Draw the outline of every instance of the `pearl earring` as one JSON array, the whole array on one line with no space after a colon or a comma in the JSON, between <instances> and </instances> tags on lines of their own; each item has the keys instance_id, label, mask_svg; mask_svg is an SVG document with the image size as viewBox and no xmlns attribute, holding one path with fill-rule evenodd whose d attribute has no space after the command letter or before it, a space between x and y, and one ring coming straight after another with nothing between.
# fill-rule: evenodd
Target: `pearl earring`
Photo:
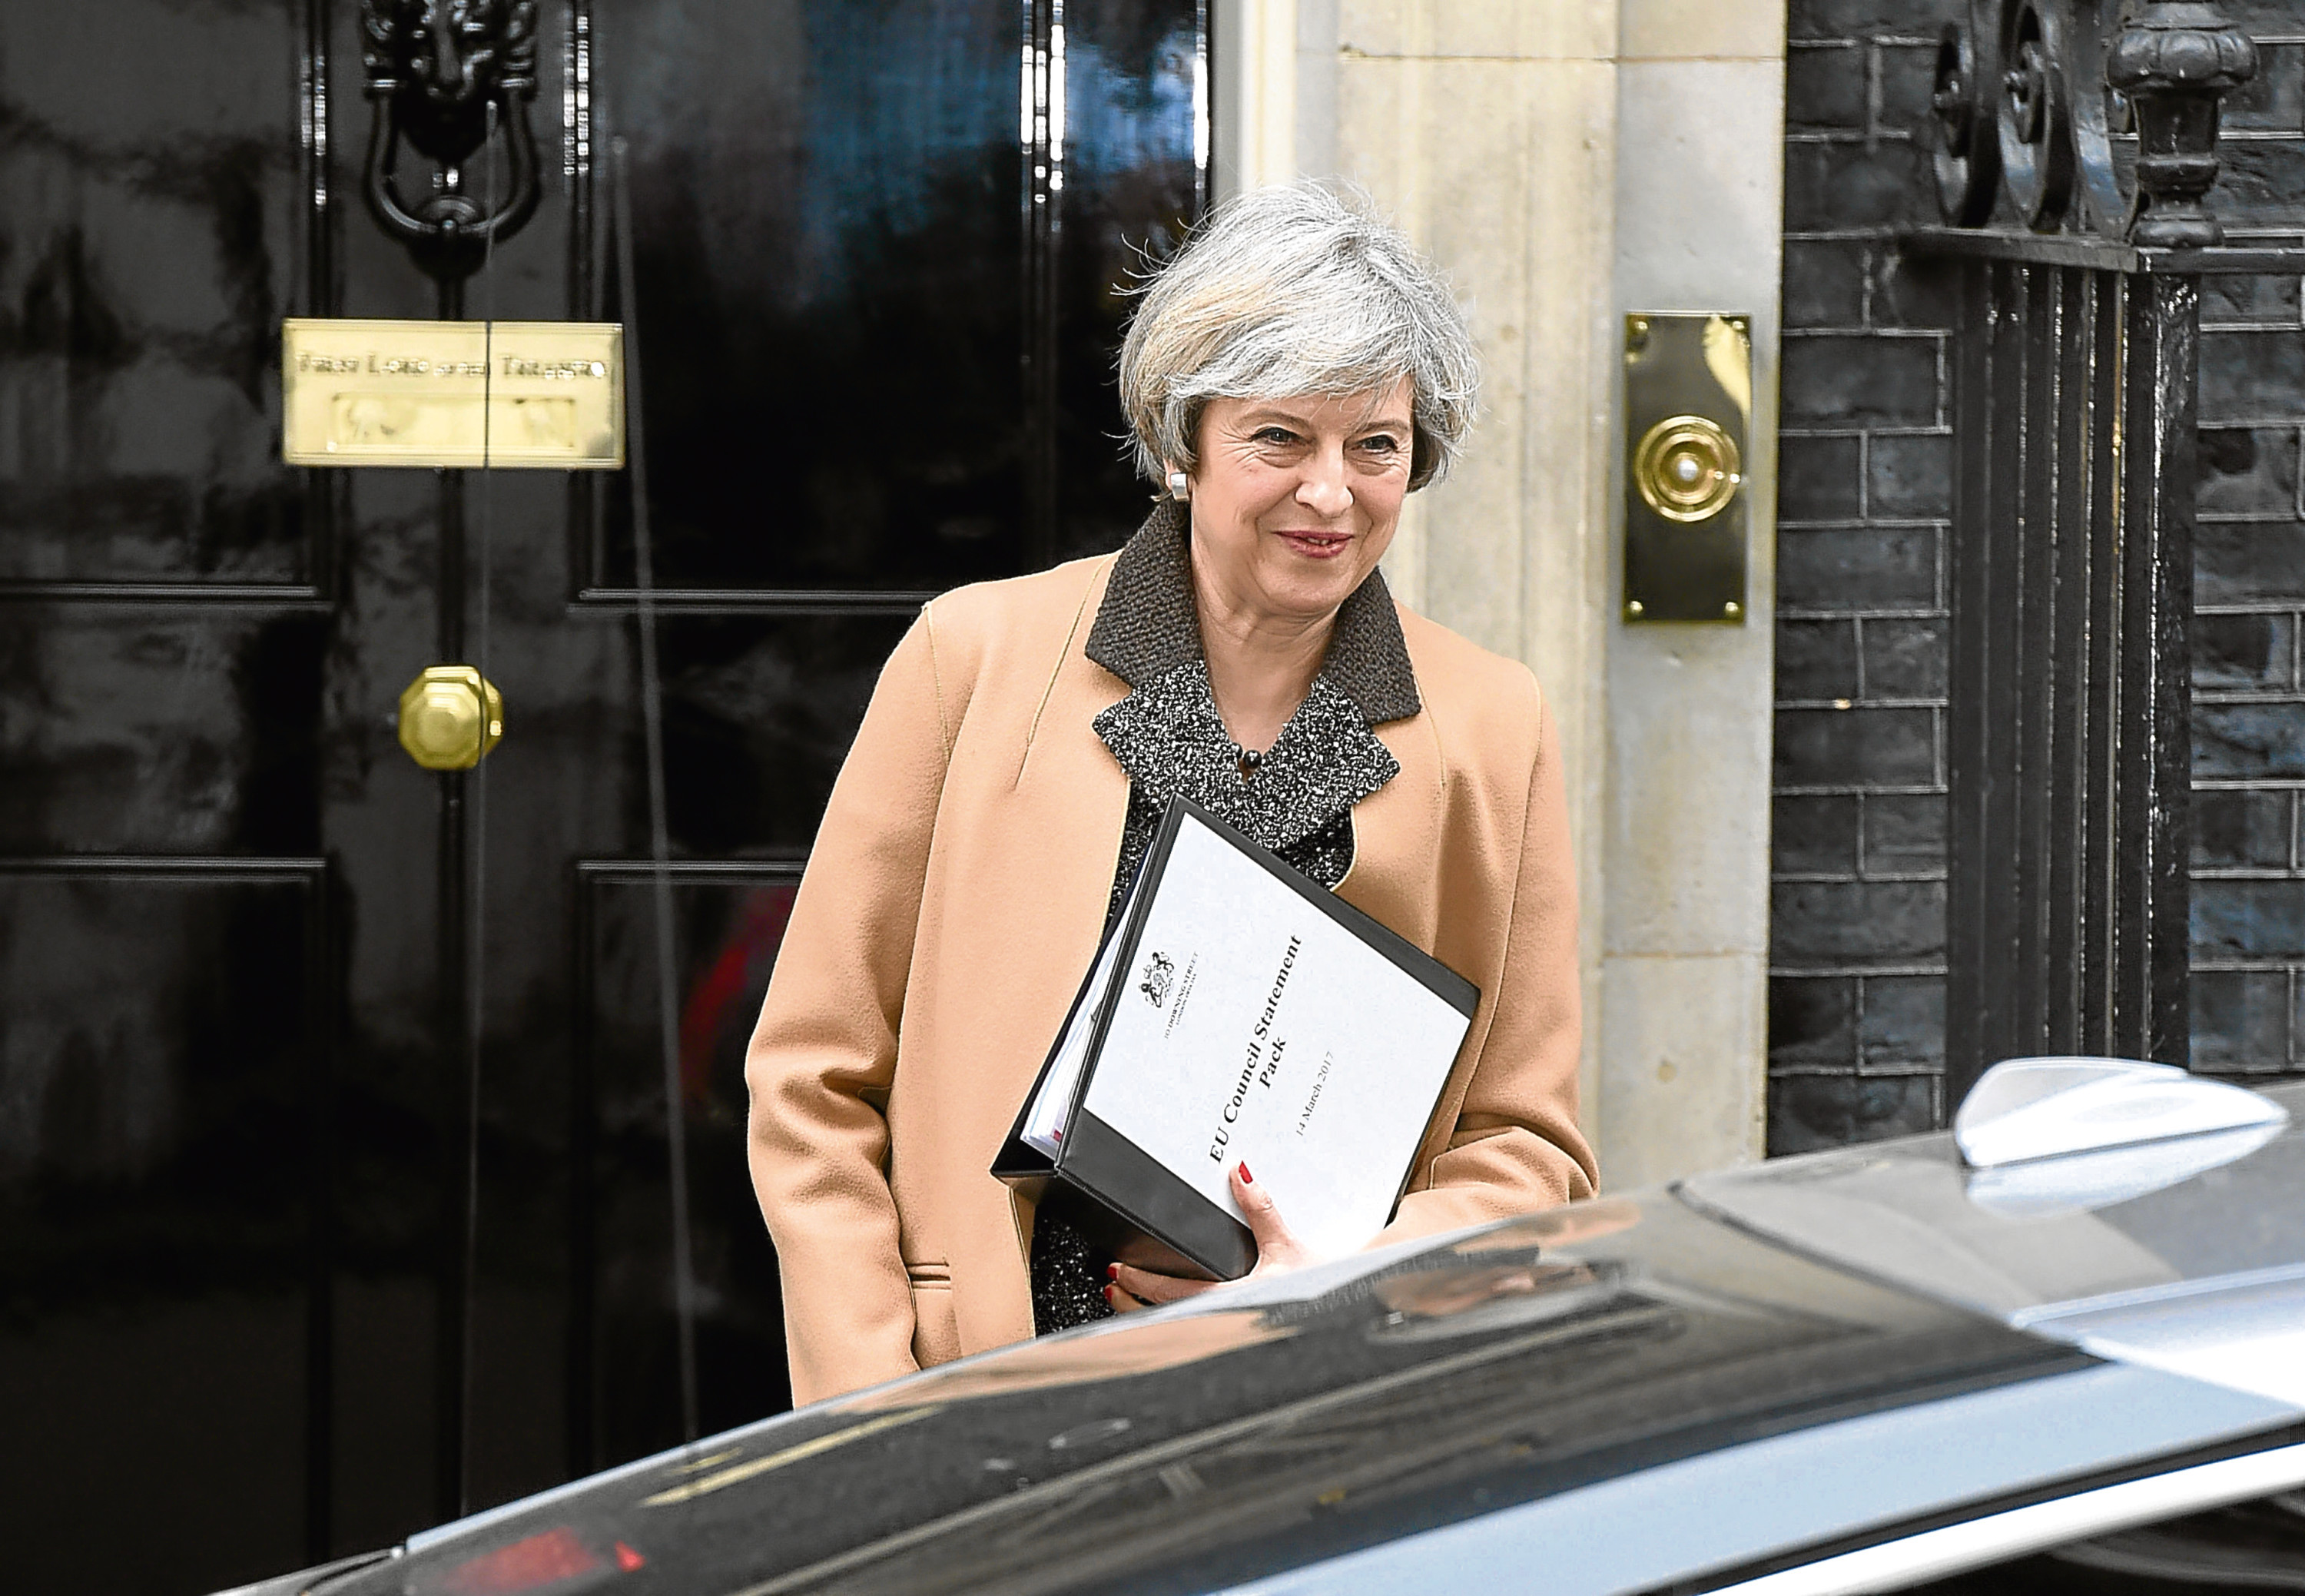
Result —
<instances>
[{"instance_id":1,"label":"pearl earring","mask_svg":"<svg viewBox=\"0 0 2305 1596\"><path fill-rule=\"evenodd\" d=\"M1184 471L1170 471L1167 478L1168 486L1172 499L1180 502L1189 500L1189 478Z\"/></svg>"}]
</instances>

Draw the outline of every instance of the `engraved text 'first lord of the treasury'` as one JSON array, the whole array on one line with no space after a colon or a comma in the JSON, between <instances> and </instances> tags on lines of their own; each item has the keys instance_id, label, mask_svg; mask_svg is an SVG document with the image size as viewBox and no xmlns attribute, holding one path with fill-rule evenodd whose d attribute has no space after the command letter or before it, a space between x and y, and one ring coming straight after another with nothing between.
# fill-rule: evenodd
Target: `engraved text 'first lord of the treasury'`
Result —
<instances>
[{"instance_id":1,"label":"engraved text 'first lord of the treasury'","mask_svg":"<svg viewBox=\"0 0 2305 1596\"><path fill-rule=\"evenodd\" d=\"M283 324L284 457L291 465L471 467L615 468L625 461L621 328L616 324L404 321L293 319Z\"/></svg>"}]
</instances>

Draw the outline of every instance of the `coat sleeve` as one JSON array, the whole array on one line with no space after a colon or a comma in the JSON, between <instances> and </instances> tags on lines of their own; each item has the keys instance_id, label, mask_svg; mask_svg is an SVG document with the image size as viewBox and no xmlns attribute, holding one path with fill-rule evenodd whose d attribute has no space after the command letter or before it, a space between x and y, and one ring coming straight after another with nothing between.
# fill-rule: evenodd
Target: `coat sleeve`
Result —
<instances>
[{"instance_id":1,"label":"coat sleeve","mask_svg":"<svg viewBox=\"0 0 2305 1596\"><path fill-rule=\"evenodd\" d=\"M1453 1127L1374 1246L1593 1196L1597 1183L1596 1162L1577 1123L1581 1028L1576 867L1568 828L1566 795L1550 717L1540 703L1538 739L1532 764L1493 1011Z\"/></svg>"},{"instance_id":2,"label":"coat sleeve","mask_svg":"<svg viewBox=\"0 0 2305 1596\"><path fill-rule=\"evenodd\" d=\"M796 899L748 1054L749 1159L755 1191L778 1255L794 1400L802 1404L913 1371L914 1314L887 1171L889 1137L885 1114L933 828L949 755L931 619L924 611L888 661L834 788Z\"/></svg>"}]
</instances>

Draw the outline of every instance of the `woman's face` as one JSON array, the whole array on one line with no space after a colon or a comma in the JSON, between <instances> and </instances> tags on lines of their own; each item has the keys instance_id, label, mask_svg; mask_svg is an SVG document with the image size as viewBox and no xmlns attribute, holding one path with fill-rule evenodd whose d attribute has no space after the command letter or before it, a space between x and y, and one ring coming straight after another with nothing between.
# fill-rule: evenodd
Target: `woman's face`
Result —
<instances>
[{"instance_id":1,"label":"woman's face","mask_svg":"<svg viewBox=\"0 0 2305 1596\"><path fill-rule=\"evenodd\" d=\"M1219 602L1255 619L1315 620L1334 612L1375 567L1395 533L1412 466L1411 383L1406 377L1390 392L1348 397L1209 400L1201 415L1198 467L1192 479L1190 508L1196 568Z\"/></svg>"}]
</instances>

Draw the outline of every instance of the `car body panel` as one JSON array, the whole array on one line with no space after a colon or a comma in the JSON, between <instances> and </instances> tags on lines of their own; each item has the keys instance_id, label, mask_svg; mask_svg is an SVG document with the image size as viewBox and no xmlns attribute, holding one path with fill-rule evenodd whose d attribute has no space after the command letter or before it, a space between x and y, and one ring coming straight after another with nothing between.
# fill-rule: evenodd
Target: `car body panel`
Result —
<instances>
[{"instance_id":1,"label":"car body panel","mask_svg":"<svg viewBox=\"0 0 2305 1596\"><path fill-rule=\"evenodd\" d=\"M2304 1415L2284 1404L2153 1370L2105 1363L1906 1408L1865 1414L1681 1460L1236 1587L1231 1596L1377 1596L1409 1589L1493 1589L1498 1569L1543 1566L1543 1590L1561 1596L1654 1590L1966 1506L1991 1502L2201 1448L2285 1433Z\"/></svg>"},{"instance_id":2,"label":"car body panel","mask_svg":"<svg viewBox=\"0 0 2305 1596\"><path fill-rule=\"evenodd\" d=\"M2099 1153L1983 1173L1966 1169L1944 1136L1794 1158L1668 1191L1607 1198L1212 1292L1190 1302L991 1352L634 1464L412 1539L402 1556L321 1582L325 1596L416 1596L479 1588L510 1568L561 1569L540 1591L730 1592L1166 1592L1394 1589L1408 1574L1442 1586L1509 1561L1553 1596L1735 1581L2135 1479L2305 1443L2305 1398L2276 1374L2304 1267L2305 1149L2292 1117L2247 1144L2195 1137L2108 1164Z\"/></svg>"},{"instance_id":3,"label":"car body panel","mask_svg":"<svg viewBox=\"0 0 2305 1596\"><path fill-rule=\"evenodd\" d=\"M1680 1186L1681 1199L1725 1223L1817 1259L2114 1357L2305 1404L2305 1086L2285 1086L2262 1094L2287 1113L2286 1122L2152 1142L1982 1171L1965 1166L1948 1135L1916 1138L1700 1177Z\"/></svg>"},{"instance_id":4,"label":"car body panel","mask_svg":"<svg viewBox=\"0 0 2305 1596\"><path fill-rule=\"evenodd\" d=\"M2030 1596L2043 1596L2044 1573L2111 1564L2139 1573L2137 1551L2120 1543L2152 1536L2159 1555L2152 1577L2197 1593L2204 1574L2241 1574L2241 1580L2209 1580L2211 1589L2233 1583L2265 1588L2269 1569L2295 1574L2305 1567L2305 1544L2297 1535L2297 1509L2281 1499L2305 1481L2305 1443L2232 1456L2024 1504L1807 1561L1718 1587L1722 1596L1853 1596L1857 1592L1893 1591L1998 1564L2001 1583ZM2107 1534L2138 1523L2160 1526L2159 1531ZM2056 1554L2009 1566L2011 1560L2040 1550Z\"/></svg>"},{"instance_id":5,"label":"car body panel","mask_svg":"<svg viewBox=\"0 0 2305 1596\"><path fill-rule=\"evenodd\" d=\"M710 1592L1205 1590L1255 1581L1512 1509L1600 1489L1628 1502L1680 1468L1722 1481L1748 1477L1773 1505L1768 1534L1820 1542L1898 1509L1894 1488L1859 1503L1810 1489L1771 1492L1750 1470L1805 1438L1844 1433L1897 1455L1901 1426L1932 1437L1940 1505L1985 1449L1933 1414L2007 1413L2059 1438L2048 1451L2011 1455L1969 1495L2221 1444L2296 1418L2295 1408L2103 1361L1967 1310L1891 1289L1759 1241L1660 1192L1577 1205L1320 1271L988 1353L629 1467L413 1541L406 1557L325 1587L330 1596L454 1589L456 1568L564 1528L580 1532L604 1571L617 1545L645 1558L616 1589ZM1756 1541L1653 1548L1660 1567L1706 1568L1748 1556Z\"/></svg>"}]
</instances>

